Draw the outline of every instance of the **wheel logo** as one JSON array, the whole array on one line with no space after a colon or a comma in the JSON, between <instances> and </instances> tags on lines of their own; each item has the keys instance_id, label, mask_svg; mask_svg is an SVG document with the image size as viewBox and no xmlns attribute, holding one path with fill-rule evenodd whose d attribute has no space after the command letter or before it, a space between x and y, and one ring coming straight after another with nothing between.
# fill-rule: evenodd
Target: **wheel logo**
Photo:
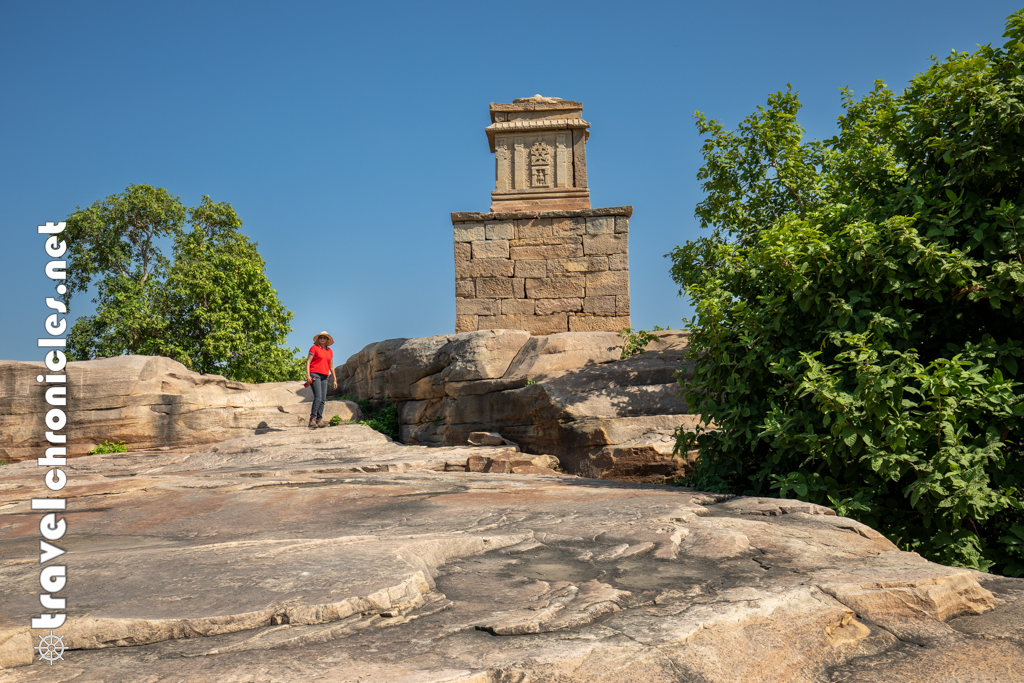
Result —
<instances>
[{"instance_id":1,"label":"wheel logo","mask_svg":"<svg viewBox=\"0 0 1024 683\"><path fill-rule=\"evenodd\" d=\"M62 653L67 649L64 645L62 640L63 636L54 636L51 630L49 635L44 636L40 636L40 644L34 648L40 652L40 660L47 660L52 667L53 662L59 659L63 661Z\"/></svg>"}]
</instances>

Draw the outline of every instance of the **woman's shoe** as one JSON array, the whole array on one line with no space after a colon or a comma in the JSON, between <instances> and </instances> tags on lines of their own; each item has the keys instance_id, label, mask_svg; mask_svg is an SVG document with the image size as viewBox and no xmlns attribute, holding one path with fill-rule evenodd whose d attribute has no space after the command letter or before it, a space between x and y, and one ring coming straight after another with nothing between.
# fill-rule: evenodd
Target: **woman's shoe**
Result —
<instances>
[{"instance_id":1,"label":"woman's shoe","mask_svg":"<svg viewBox=\"0 0 1024 683\"><path fill-rule=\"evenodd\" d=\"M324 428L328 426L328 423L323 420L324 419L319 419L316 424L316 427L320 428Z\"/></svg>"},{"instance_id":2,"label":"woman's shoe","mask_svg":"<svg viewBox=\"0 0 1024 683\"><path fill-rule=\"evenodd\" d=\"M308 424L309 429L310 428L315 428L318 426L317 421L313 418L311 418Z\"/></svg>"}]
</instances>

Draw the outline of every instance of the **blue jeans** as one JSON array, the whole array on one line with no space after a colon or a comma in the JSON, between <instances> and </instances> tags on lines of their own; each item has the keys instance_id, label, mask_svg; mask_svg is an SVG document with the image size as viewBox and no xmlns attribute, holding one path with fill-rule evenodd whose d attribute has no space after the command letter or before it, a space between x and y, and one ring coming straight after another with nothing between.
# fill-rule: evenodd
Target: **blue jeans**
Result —
<instances>
[{"instance_id":1,"label":"blue jeans","mask_svg":"<svg viewBox=\"0 0 1024 683\"><path fill-rule=\"evenodd\" d=\"M327 394L329 375L318 373L311 373L312 381L311 387L313 390L313 400L310 418L318 420L322 419Z\"/></svg>"}]
</instances>

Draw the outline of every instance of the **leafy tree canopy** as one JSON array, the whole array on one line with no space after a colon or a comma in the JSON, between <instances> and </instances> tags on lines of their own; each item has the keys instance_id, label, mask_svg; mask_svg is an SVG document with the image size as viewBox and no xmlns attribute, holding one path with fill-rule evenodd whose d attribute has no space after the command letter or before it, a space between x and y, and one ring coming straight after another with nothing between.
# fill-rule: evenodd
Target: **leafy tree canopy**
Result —
<instances>
[{"instance_id":1,"label":"leafy tree canopy","mask_svg":"<svg viewBox=\"0 0 1024 683\"><path fill-rule=\"evenodd\" d=\"M96 315L78 318L69 335L69 352L79 360L130 354L161 355L176 359L197 372L222 374L238 381L261 382L301 378L303 361L295 357L299 350L283 347L293 314L282 305L265 274L265 263L254 244L239 231L243 223L229 203L214 203L205 195L198 207L188 208L164 189L137 184L69 215L63 236L68 243L67 298L96 284ZM173 261L164 255L160 245L171 242Z\"/></svg>"},{"instance_id":2,"label":"leafy tree canopy","mask_svg":"<svg viewBox=\"0 0 1024 683\"><path fill-rule=\"evenodd\" d=\"M774 94L733 132L697 113L705 163L698 176L706 193L695 214L710 234L672 250L672 276L697 307L690 347L697 369L685 395L705 421L699 430L678 435L680 450L697 441L701 455L689 483L707 489L788 496L828 505L883 532L901 547L940 562L1024 576L1024 450L1020 441L1024 431L1024 255L1024 13L1007 18L1005 46L953 54L917 76L901 94L880 83L860 100L844 89L838 136L822 141L804 141L796 116L801 105L792 89Z\"/></svg>"}]
</instances>

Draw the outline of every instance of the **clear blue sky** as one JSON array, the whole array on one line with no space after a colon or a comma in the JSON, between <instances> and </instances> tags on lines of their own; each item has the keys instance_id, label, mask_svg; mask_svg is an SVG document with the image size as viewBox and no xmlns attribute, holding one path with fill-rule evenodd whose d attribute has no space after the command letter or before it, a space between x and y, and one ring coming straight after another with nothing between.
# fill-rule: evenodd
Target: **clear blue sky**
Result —
<instances>
[{"instance_id":1,"label":"clear blue sky","mask_svg":"<svg viewBox=\"0 0 1024 683\"><path fill-rule=\"evenodd\" d=\"M451 333L454 328L454 271L450 211L487 211L494 164L484 135L489 103L540 94L582 101L591 128L587 167L594 207L634 205L629 242L633 327L674 326L690 311L668 274L667 251L700 233L692 212L702 195L695 176L701 162L692 113L698 109L732 127L772 93L792 83L804 103L801 121L811 138L833 135L843 85L865 94L876 78L900 88L935 55L974 50L977 44L1001 44L1004 19L1020 5L994 0L922 0L838 2L431 2L211 2L7 2L0 5L0 128L4 132L0 163L0 288L0 359L36 360L52 284L42 273L46 258L36 227L136 183L165 187L191 207L204 195L233 204L266 260L268 275L285 305L295 313L290 344L306 349L320 328L334 333L336 357L345 358L373 340ZM92 313L86 296L73 301L72 316Z\"/></svg>"}]
</instances>

